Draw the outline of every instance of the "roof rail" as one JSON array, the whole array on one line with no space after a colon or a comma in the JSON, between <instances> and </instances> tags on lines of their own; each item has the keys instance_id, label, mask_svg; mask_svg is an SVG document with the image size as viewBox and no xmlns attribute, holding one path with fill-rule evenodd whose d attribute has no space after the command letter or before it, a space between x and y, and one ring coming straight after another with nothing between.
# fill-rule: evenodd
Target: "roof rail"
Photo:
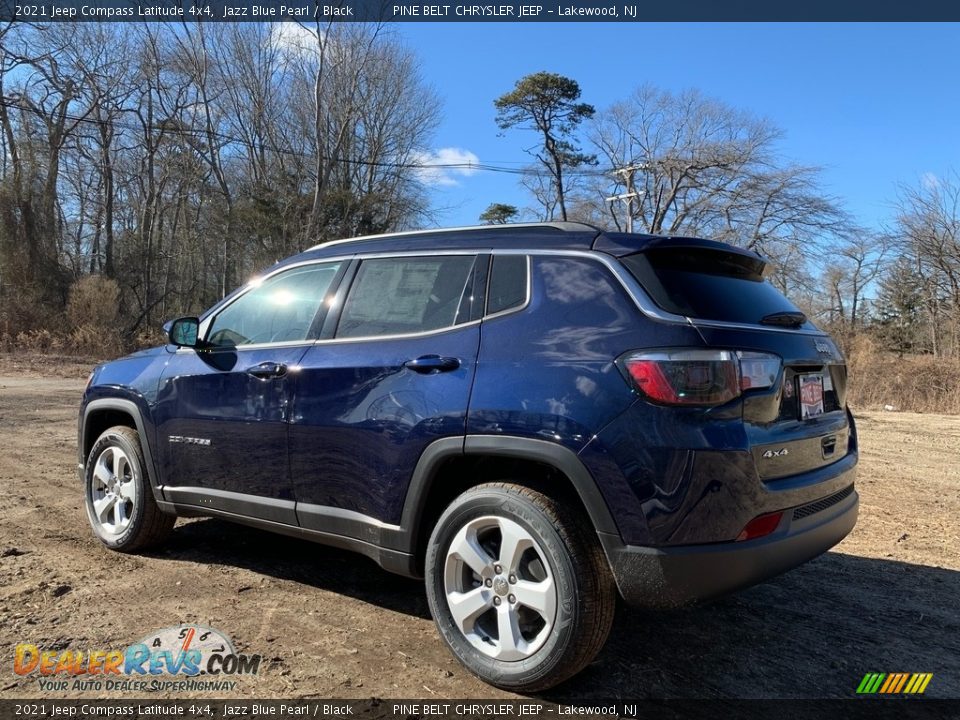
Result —
<instances>
[{"instance_id":1,"label":"roof rail","mask_svg":"<svg viewBox=\"0 0 960 720\"><path fill-rule=\"evenodd\" d=\"M601 230L589 224L574 222L540 222L538 223L495 224L484 225L426 229L369 235L343 239L333 240L318 244L307 250L313 250L330 247L336 245L361 241L441 233L448 233L468 231L484 231L541 228L550 228L565 232L594 232L598 234Z\"/></svg>"}]
</instances>

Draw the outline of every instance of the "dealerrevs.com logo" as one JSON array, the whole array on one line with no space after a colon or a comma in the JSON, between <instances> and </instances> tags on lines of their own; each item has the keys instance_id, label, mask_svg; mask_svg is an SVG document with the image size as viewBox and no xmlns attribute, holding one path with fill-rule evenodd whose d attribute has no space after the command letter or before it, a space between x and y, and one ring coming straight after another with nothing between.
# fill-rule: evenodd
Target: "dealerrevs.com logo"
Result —
<instances>
[{"instance_id":1,"label":"dealerrevs.com logo","mask_svg":"<svg viewBox=\"0 0 960 720\"><path fill-rule=\"evenodd\" d=\"M14 656L14 673L23 676L36 675L41 690L54 691L232 691L238 684L234 677L258 674L262 656L236 653L232 642L224 633L212 628L194 625L183 625L160 630L121 650L81 649L45 650L34 644L22 643L16 646Z\"/></svg>"}]
</instances>

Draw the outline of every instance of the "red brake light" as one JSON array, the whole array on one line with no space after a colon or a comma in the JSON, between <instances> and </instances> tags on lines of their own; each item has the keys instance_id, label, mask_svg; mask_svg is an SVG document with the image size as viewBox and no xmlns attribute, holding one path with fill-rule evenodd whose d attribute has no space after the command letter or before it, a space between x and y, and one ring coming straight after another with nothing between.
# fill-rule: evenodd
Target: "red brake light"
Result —
<instances>
[{"instance_id":1,"label":"red brake light","mask_svg":"<svg viewBox=\"0 0 960 720\"><path fill-rule=\"evenodd\" d=\"M761 353L724 350L664 350L630 354L620 359L619 363L637 389L654 402L673 405L710 406L723 404L739 396L743 390L771 387L779 375L781 362L777 356Z\"/></svg>"},{"instance_id":2,"label":"red brake light","mask_svg":"<svg viewBox=\"0 0 960 720\"><path fill-rule=\"evenodd\" d=\"M653 399L672 404L678 402L679 398L657 361L636 359L638 360L629 360L625 363L628 371L640 390Z\"/></svg>"},{"instance_id":3,"label":"red brake light","mask_svg":"<svg viewBox=\"0 0 960 720\"><path fill-rule=\"evenodd\" d=\"M719 405L740 395L740 382L737 358L734 352L726 351L686 350L682 351L661 351L631 355L623 359L622 363L637 388L653 401L666 404L687 405Z\"/></svg>"},{"instance_id":4,"label":"red brake light","mask_svg":"<svg viewBox=\"0 0 960 720\"><path fill-rule=\"evenodd\" d=\"M783 515L782 511L778 512L759 516L750 521L744 528L737 537L735 541L744 541L766 536L772 533L779 525Z\"/></svg>"}]
</instances>

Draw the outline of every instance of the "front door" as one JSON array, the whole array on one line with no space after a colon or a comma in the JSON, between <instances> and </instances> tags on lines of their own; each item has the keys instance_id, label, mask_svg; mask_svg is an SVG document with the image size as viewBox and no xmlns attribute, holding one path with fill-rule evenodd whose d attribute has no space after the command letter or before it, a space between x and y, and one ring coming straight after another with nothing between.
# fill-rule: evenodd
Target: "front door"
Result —
<instances>
[{"instance_id":1,"label":"front door","mask_svg":"<svg viewBox=\"0 0 960 720\"><path fill-rule=\"evenodd\" d=\"M159 386L156 412L160 470L166 499L174 502L296 525L295 504L288 463L288 421L292 389L300 360L314 342L323 321L325 298L337 279L342 263L315 263L283 270L252 286L203 323L206 347L201 350L182 348L172 352Z\"/></svg>"}]
</instances>

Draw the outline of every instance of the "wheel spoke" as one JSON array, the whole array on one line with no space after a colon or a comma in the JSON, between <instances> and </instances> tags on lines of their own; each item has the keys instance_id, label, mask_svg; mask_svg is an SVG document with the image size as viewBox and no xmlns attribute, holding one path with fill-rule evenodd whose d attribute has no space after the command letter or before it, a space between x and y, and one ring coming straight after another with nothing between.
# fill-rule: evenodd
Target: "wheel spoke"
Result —
<instances>
[{"instance_id":1,"label":"wheel spoke","mask_svg":"<svg viewBox=\"0 0 960 720\"><path fill-rule=\"evenodd\" d=\"M540 582L535 582L520 580L511 588L519 604L523 605L537 612L547 623L551 624L555 615L556 605L556 596L552 579L548 578Z\"/></svg>"},{"instance_id":2,"label":"wheel spoke","mask_svg":"<svg viewBox=\"0 0 960 720\"><path fill-rule=\"evenodd\" d=\"M530 658L542 647L556 627L557 613L556 583L548 559L534 531L528 530L512 517L494 514L470 519L455 533L447 551L443 577L449 620L475 649L487 657L506 662L514 662ZM486 550L488 541L495 545L499 535L499 550L494 553Z\"/></svg>"},{"instance_id":3,"label":"wheel spoke","mask_svg":"<svg viewBox=\"0 0 960 720\"><path fill-rule=\"evenodd\" d=\"M492 606L492 594L482 586L467 592L450 592L447 597L450 610L453 617L462 632L467 633L472 631L477 618Z\"/></svg>"},{"instance_id":4,"label":"wheel spoke","mask_svg":"<svg viewBox=\"0 0 960 720\"><path fill-rule=\"evenodd\" d=\"M498 642L499 646L496 658L502 660L515 660L524 658L527 654L526 649L527 644L521 635L516 614L510 607L505 604L499 608L497 613L498 627Z\"/></svg>"},{"instance_id":5,"label":"wheel spoke","mask_svg":"<svg viewBox=\"0 0 960 720\"><path fill-rule=\"evenodd\" d=\"M113 456L113 472L115 477L119 480L123 479L126 468L126 456L120 452L114 451Z\"/></svg>"},{"instance_id":6,"label":"wheel spoke","mask_svg":"<svg viewBox=\"0 0 960 720\"><path fill-rule=\"evenodd\" d=\"M108 516L109 512L116 502L117 498L115 496L107 495L93 502L94 512L98 520L102 523L108 522Z\"/></svg>"},{"instance_id":7,"label":"wheel spoke","mask_svg":"<svg viewBox=\"0 0 960 720\"><path fill-rule=\"evenodd\" d=\"M516 573L521 559L525 551L533 546L533 542L528 533L518 524L509 520L501 520L500 527L502 539L499 554L499 560L505 572Z\"/></svg>"},{"instance_id":8,"label":"wheel spoke","mask_svg":"<svg viewBox=\"0 0 960 720\"><path fill-rule=\"evenodd\" d=\"M113 505L113 523L115 527L119 528L123 522L123 508L124 504L121 502L117 502L116 499Z\"/></svg>"},{"instance_id":9,"label":"wheel spoke","mask_svg":"<svg viewBox=\"0 0 960 720\"><path fill-rule=\"evenodd\" d=\"M96 463L94 469L94 476L100 481L103 486L106 486L113 477L108 467L106 467L105 460L102 459Z\"/></svg>"},{"instance_id":10,"label":"wheel spoke","mask_svg":"<svg viewBox=\"0 0 960 720\"><path fill-rule=\"evenodd\" d=\"M489 555L480 545L477 539L475 531L471 531L468 525L459 531L451 543L449 553L454 555L467 565L471 570L479 576L492 564L493 560Z\"/></svg>"}]
</instances>

